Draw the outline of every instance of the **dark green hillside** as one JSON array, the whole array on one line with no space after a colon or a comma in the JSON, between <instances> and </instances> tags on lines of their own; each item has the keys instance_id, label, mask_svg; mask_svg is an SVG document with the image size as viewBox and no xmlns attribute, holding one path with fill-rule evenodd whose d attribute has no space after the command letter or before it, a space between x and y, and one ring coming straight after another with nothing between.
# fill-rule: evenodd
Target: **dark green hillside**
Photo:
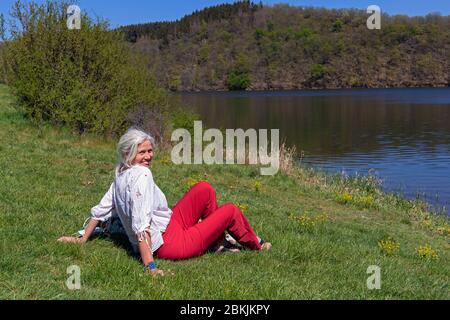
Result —
<instances>
[{"instance_id":1,"label":"dark green hillside","mask_svg":"<svg viewBox=\"0 0 450 320\"><path fill-rule=\"evenodd\" d=\"M278 4L271 7L245 1L203 9L174 22L160 22L122 27L127 39L133 44L134 49L148 56L148 66L157 73L158 80L163 86L172 90L283 89L318 88L383 87L434 86L448 86L450 82L450 17L435 14L419 17L396 16L382 15L381 30L369 30L366 25L369 14L362 10L333 10L318 8L304 8Z\"/></svg>"}]
</instances>

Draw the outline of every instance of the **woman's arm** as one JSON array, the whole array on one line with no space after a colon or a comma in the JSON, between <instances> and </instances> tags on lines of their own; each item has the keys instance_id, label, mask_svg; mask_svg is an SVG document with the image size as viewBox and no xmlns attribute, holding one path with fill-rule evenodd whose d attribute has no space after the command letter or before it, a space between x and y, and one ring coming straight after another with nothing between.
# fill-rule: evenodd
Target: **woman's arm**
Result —
<instances>
[{"instance_id":1,"label":"woman's arm","mask_svg":"<svg viewBox=\"0 0 450 320\"><path fill-rule=\"evenodd\" d=\"M131 215L132 221L132 228L138 242L138 246L142 261L145 267L145 271L154 276L159 275L164 276L165 272L157 268L153 258L151 237L150 233L151 215L151 211L153 207L154 197L154 190L155 186L152 175L150 170L146 169L142 169L141 173L131 191L132 205ZM173 274L172 272L168 271L169 273Z\"/></svg>"},{"instance_id":2,"label":"woman's arm","mask_svg":"<svg viewBox=\"0 0 450 320\"><path fill-rule=\"evenodd\" d=\"M59 238L58 240L59 242L76 243L85 243L89 238L100 221L92 219L91 219L85 229L85 234L81 237L72 237L64 236Z\"/></svg>"},{"instance_id":3,"label":"woman's arm","mask_svg":"<svg viewBox=\"0 0 450 320\"><path fill-rule=\"evenodd\" d=\"M85 229L84 235L81 237L70 237L64 236L59 238L58 241L62 242L77 243L85 243L89 238L93 232L95 228L101 221L105 221L111 217L111 213L114 208L113 194L114 182L110 186L108 190L101 200L100 203L91 209L91 219Z\"/></svg>"},{"instance_id":4,"label":"woman's arm","mask_svg":"<svg viewBox=\"0 0 450 320\"><path fill-rule=\"evenodd\" d=\"M157 268L155 263L154 260L151 248L151 237L149 232L145 231L141 237L141 238L137 237L140 255L143 263L147 272L151 273L153 276L158 275L164 275L164 271ZM153 263L152 268L148 267Z\"/></svg>"}]
</instances>

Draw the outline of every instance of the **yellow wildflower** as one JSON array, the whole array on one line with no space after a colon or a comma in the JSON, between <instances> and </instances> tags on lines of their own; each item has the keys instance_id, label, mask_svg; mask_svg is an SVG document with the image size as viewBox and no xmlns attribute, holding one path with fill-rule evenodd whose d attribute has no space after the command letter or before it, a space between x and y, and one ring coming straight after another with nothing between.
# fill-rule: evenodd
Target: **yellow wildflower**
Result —
<instances>
[{"instance_id":1,"label":"yellow wildflower","mask_svg":"<svg viewBox=\"0 0 450 320\"><path fill-rule=\"evenodd\" d=\"M382 252L383 252L389 255L395 254L400 248L400 244L393 239L391 238L387 238L389 239L379 241L378 244L378 245Z\"/></svg>"},{"instance_id":2,"label":"yellow wildflower","mask_svg":"<svg viewBox=\"0 0 450 320\"><path fill-rule=\"evenodd\" d=\"M439 259L439 257L438 252L434 249L428 244L427 244L423 246L419 246L416 250L418 254L421 258L434 259Z\"/></svg>"}]
</instances>

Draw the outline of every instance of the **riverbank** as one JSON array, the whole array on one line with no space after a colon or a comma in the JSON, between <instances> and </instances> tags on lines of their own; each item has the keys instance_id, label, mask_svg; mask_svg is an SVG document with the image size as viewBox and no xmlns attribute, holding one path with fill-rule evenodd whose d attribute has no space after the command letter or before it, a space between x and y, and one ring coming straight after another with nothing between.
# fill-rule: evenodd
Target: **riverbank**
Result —
<instances>
[{"instance_id":1,"label":"riverbank","mask_svg":"<svg viewBox=\"0 0 450 320\"><path fill-rule=\"evenodd\" d=\"M411 89L434 88L449 88L449 84L424 84L390 85L368 86L345 86L305 87L293 85L283 86L269 86L265 84L260 84L258 85L253 85L243 90L230 90L224 86L212 87L205 87L201 89L196 88L192 89L174 90L170 88L166 88L171 94L196 93L237 93L242 92L255 93L293 91L317 91L319 92L325 90L341 90L364 89Z\"/></svg>"},{"instance_id":2,"label":"riverbank","mask_svg":"<svg viewBox=\"0 0 450 320\"><path fill-rule=\"evenodd\" d=\"M96 239L82 246L60 244L55 241L59 236L79 230L91 207L99 201L113 178L115 158L115 141L105 141L90 135L74 136L69 130L47 126L37 128L26 121L13 107L14 101L6 86L0 86L0 175L2 183L0 189L1 258L0 299L17 299L450 299L448 285L450 278L449 234L450 228L447 218L433 216L424 210L424 204L382 193L373 179L345 179L298 168L269 177L260 176L258 167L231 165L218 166L194 165L173 166L167 153L157 153L152 168L156 183L165 193L171 207L196 181L207 180L216 188L219 204L234 202L241 207L258 233L274 244L273 250L265 253L248 252L221 255L209 254L199 258L180 262L158 261L161 268L176 271L174 276L154 279L144 275L140 263L108 239ZM67 267L78 265L81 271L81 290L72 291L66 287ZM381 269L381 289L369 290L367 286L368 268L375 265Z\"/></svg>"}]
</instances>

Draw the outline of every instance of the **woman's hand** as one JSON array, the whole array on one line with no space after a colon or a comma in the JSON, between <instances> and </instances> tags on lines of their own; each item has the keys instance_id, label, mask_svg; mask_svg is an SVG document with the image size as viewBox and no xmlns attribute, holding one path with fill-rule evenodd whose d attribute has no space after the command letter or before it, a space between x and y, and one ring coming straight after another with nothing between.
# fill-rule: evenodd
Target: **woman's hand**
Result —
<instances>
[{"instance_id":1,"label":"woman's hand","mask_svg":"<svg viewBox=\"0 0 450 320\"><path fill-rule=\"evenodd\" d=\"M81 237L65 236L61 237L57 240L58 242L71 243L76 243L81 244L87 242L94 230L100 222L100 221L93 219L91 219L85 229L84 235Z\"/></svg>"},{"instance_id":2,"label":"woman's hand","mask_svg":"<svg viewBox=\"0 0 450 320\"><path fill-rule=\"evenodd\" d=\"M57 240L58 242L71 243L83 243L85 242L84 238L80 237L76 237L65 236L61 237Z\"/></svg>"}]
</instances>

